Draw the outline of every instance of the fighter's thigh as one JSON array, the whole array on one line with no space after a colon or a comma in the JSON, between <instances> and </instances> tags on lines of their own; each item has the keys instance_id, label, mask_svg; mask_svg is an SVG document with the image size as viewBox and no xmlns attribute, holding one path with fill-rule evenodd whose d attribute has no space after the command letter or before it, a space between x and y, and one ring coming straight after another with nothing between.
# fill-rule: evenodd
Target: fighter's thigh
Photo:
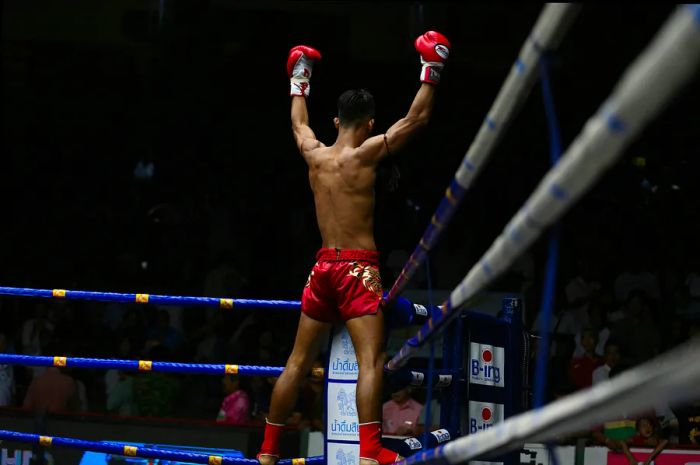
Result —
<instances>
[{"instance_id":1,"label":"fighter's thigh","mask_svg":"<svg viewBox=\"0 0 700 465\"><path fill-rule=\"evenodd\" d=\"M321 342L327 339L332 324L314 319L301 312L294 345L289 360L299 365L310 366L319 354Z\"/></svg>"},{"instance_id":2,"label":"fighter's thigh","mask_svg":"<svg viewBox=\"0 0 700 465\"><path fill-rule=\"evenodd\" d=\"M385 341L384 340L384 318L383 313L381 310L374 314L349 319L345 323L351 338L358 360L361 364L364 362L371 364L383 362Z\"/></svg>"}]
</instances>

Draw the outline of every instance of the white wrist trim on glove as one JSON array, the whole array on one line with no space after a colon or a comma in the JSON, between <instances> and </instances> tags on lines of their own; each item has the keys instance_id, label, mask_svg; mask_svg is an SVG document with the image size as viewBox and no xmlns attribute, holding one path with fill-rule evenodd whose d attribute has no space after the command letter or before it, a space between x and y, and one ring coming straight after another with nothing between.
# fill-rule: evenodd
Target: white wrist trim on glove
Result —
<instances>
[{"instance_id":1,"label":"white wrist trim on glove","mask_svg":"<svg viewBox=\"0 0 700 465\"><path fill-rule=\"evenodd\" d=\"M426 82L436 84L440 82L442 68L444 67L444 63L436 62L426 62L422 60L422 66L420 78L420 82Z\"/></svg>"},{"instance_id":2,"label":"white wrist trim on glove","mask_svg":"<svg viewBox=\"0 0 700 465\"><path fill-rule=\"evenodd\" d=\"M308 79L303 79L292 78L290 81L290 96L299 96L308 97L310 92L310 85Z\"/></svg>"}]
</instances>

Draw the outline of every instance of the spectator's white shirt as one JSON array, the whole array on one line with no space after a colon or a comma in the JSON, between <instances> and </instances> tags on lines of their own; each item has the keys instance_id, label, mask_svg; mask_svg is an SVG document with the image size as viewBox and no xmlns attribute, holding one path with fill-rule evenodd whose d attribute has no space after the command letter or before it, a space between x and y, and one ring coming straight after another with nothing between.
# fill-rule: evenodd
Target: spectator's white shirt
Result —
<instances>
[{"instance_id":1,"label":"spectator's white shirt","mask_svg":"<svg viewBox=\"0 0 700 465\"><path fill-rule=\"evenodd\" d=\"M620 302L626 301L630 292L638 289L643 291L651 298L656 299L660 299L660 290L658 280L654 274L650 272L628 272L621 273L615 280L614 285L615 298Z\"/></svg>"},{"instance_id":2,"label":"spectator's white shirt","mask_svg":"<svg viewBox=\"0 0 700 465\"><path fill-rule=\"evenodd\" d=\"M611 368L607 363L595 369L592 373L592 384L595 385L601 382L608 380Z\"/></svg>"}]
</instances>

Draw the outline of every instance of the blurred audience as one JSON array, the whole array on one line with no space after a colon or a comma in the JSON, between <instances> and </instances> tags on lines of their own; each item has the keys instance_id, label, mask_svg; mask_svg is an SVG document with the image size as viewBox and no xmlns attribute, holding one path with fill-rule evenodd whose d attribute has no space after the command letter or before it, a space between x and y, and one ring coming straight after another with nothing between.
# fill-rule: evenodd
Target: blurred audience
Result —
<instances>
[{"instance_id":1,"label":"blurred audience","mask_svg":"<svg viewBox=\"0 0 700 465\"><path fill-rule=\"evenodd\" d=\"M395 392L391 393L391 398L383 404L383 431L387 434L392 434L406 436L410 436L416 432L419 418L423 405L411 397L411 387L405 387Z\"/></svg>"},{"instance_id":2,"label":"blurred audience","mask_svg":"<svg viewBox=\"0 0 700 465\"><path fill-rule=\"evenodd\" d=\"M237 375L230 374L223 377L222 384L225 395L217 416L217 421L238 425L250 423L251 404L249 395L242 386L242 379Z\"/></svg>"}]
</instances>

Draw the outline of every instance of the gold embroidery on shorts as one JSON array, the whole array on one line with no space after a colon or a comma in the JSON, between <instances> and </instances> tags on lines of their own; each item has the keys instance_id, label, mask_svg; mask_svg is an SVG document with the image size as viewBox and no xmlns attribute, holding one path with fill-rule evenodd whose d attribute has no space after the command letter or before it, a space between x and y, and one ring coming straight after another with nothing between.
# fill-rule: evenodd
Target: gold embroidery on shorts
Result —
<instances>
[{"instance_id":1,"label":"gold embroidery on shorts","mask_svg":"<svg viewBox=\"0 0 700 465\"><path fill-rule=\"evenodd\" d=\"M309 275L307 279L307 281L305 285L306 288L310 287L311 280L314 274L314 271L312 270Z\"/></svg>"},{"instance_id":2,"label":"gold embroidery on shorts","mask_svg":"<svg viewBox=\"0 0 700 465\"><path fill-rule=\"evenodd\" d=\"M377 295L381 296L383 291L379 271L377 267L370 265L364 266L356 262L351 262L350 267L349 276L355 277L361 280L365 288Z\"/></svg>"}]
</instances>

